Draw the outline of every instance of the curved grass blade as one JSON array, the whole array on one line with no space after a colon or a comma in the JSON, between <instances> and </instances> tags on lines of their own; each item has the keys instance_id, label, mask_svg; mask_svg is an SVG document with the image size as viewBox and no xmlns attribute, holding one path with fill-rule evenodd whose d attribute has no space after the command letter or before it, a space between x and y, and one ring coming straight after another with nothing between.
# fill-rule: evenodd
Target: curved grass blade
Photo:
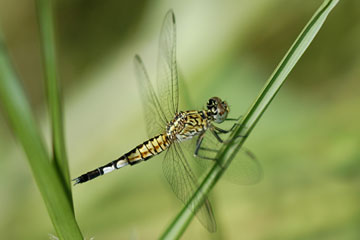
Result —
<instances>
[{"instance_id":1,"label":"curved grass blade","mask_svg":"<svg viewBox=\"0 0 360 240\"><path fill-rule=\"evenodd\" d=\"M270 77L262 91L249 110L241 122L241 125L234 130L229 139L229 144L223 145L220 150L217 156L220 163L214 165L188 203L194 206L200 206L203 202L206 196L215 185L239 150L247 138L243 137L238 140L237 136L248 136L276 94L286 78L295 65L316 35L330 12L335 7L339 0L325 0L307 24ZM186 229L195 214L185 206L159 239L178 239Z\"/></svg>"},{"instance_id":2,"label":"curved grass blade","mask_svg":"<svg viewBox=\"0 0 360 240\"><path fill-rule=\"evenodd\" d=\"M59 82L57 80L56 57L54 33L53 14L53 5L51 0L37 0L37 8L42 44L43 59L46 88L48 104L48 109L50 117L52 130L53 153L53 162L61 174L63 183L66 187L68 198L72 202L71 188L70 177L65 145L63 125L63 120L61 98L61 91Z\"/></svg>"},{"instance_id":3,"label":"curved grass blade","mask_svg":"<svg viewBox=\"0 0 360 240\"><path fill-rule=\"evenodd\" d=\"M3 41L1 31L0 32L0 100L3 108L8 118L10 124L16 136L21 143L27 156L32 172L43 198L57 234L60 239L83 239L83 238L74 216L72 205L68 198L66 189L57 170L51 162L35 122L28 102L26 98L17 76L12 66Z\"/></svg>"}]
</instances>

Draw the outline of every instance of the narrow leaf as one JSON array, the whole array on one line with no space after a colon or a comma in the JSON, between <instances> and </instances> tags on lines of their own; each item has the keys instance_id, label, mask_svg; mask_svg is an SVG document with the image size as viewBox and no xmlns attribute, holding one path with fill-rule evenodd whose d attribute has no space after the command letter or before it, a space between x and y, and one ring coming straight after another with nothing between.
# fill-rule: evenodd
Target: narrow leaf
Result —
<instances>
[{"instance_id":1,"label":"narrow leaf","mask_svg":"<svg viewBox=\"0 0 360 240\"><path fill-rule=\"evenodd\" d=\"M62 183L62 179L53 164L51 164L49 156L42 140L30 109L29 103L26 98L19 80L13 68L6 50L2 35L0 30L0 100L3 107L4 111L8 117L11 126L17 138L21 143L27 156L32 172L42 196L57 234L60 239L83 239L79 228L76 222L71 203L68 197L66 188Z\"/></svg>"},{"instance_id":2,"label":"narrow leaf","mask_svg":"<svg viewBox=\"0 0 360 240\"><path fill-rule=\"evenodd\" d=\"M61 91L56 68L56 54L54 34L53 13L53 9L52 0L37 0L38 19L40 27L42 46L44 71L44 75L46 86L46 90L52 131L53 151L53 162L60 173L62 177L62 181L66 188L68 198L72 203L71 187L68 163L66 152L64 136L61 97Z\"/></svg>"}]
</instances>

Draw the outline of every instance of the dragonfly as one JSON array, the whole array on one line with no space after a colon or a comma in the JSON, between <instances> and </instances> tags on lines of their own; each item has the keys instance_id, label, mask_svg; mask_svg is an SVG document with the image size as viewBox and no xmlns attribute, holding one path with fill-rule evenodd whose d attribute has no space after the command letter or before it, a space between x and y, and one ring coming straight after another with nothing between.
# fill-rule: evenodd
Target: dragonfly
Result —
<instances>
[{"instance_id":1,"label":"dragonfly","mask_svg":"<svg viewBox=\"0 0 360 240\"><path fill-rule=\"evenodd\" d=\"M163 172L177 198L186 204L198 187L197 178L189 163L188 159L201 160L207 162L217 162L212 153L218 152L215 148L224 143L220 135L230 133L236 125L235 123L228 131L215 125L228 121L235 121L239 118L229 118L228 115L230 110L227 102L215 97L210 98L206 104L206 108L202 110L179 111L179 91L178 74L176 58L176 22L173 10L169 10L164 19L160 35L158 59L157 94L152 85L142 60L137 54L134 58L135 70L140 87L148 134L151 138L135 147L117 159L73 179L75 185L87 182L100 176L129 165L132 166L145 161L165 151L163 162ZM210 232L216 232L216 224L212 208L209 199L205 196L203 203L200 207L196 209L189 207L196 215L202 225ZM250 160L240 166L246 171L245 177L241 177L240 182L247 184L258 181L261 174L259 166ZM210 140L208 132L212 134L214 139ZM241 176L240 171L235 176Z\"/></svg>"}]
</instances>

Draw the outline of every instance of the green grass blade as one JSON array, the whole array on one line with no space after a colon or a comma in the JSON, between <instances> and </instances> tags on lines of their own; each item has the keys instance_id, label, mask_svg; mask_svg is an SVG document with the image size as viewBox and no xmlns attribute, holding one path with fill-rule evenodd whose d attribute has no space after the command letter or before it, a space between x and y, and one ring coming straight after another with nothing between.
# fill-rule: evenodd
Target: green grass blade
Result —
<instances>
[{"instance_id":1,"label":"green grass blade","mask_svg":"<svg viewBox=\"0 0 360 240\"><path fill-rule=\"evenodd\" d=\"M50 160L47 152L39 133L30 109L29 103L26 98L17 76L12 66L0 31L0 98L4 111L7 115L11 126L17 138L21 143L27 156L32 172L43 198L57 234L62 239L83 239L79 228L76 222L71 203L67 195L66 189L62 182L60 175ZM13 169L15 174L16 169Z\"/></svg>"},{"instance_id":2,"label":"green grass blade","mask_svg":"<svg viewBox=\"0 0 360 240\"><path fill-rule=\"evenodd\" d=\"M69 170L64 138L63 123L63 117L62 112L60 84L57 80L56 57L54 33L53 15L52 0L37 0L38 19L40 28L42 44L43 60L47 95L49 112L51 121L53 148L53 159L56 166L62 177L63 183L66 187L68 193L67 194L72 203L71 187Z\"/></svg>"},{"instance_id":3,"label":"green grass blade","mask_svg":"<svg viewBox=\"0 0 360 240\"><path fill-rule=\"evenodd\" d=\"M247 137L237 138L235 136L248 136L280 88L286 78L295 65L316 35L323 24L328 15L338 2L340 0L325 0L310 20L305 27L270 77L262 91L249 110L243 119L240 126L234 131L230 137L230 143L222 146L217 156L219 160L219 164L215 164L210 171L190 200L188 205L195 206L195 209L202 204L204 198L214 186L231 162L245 141ZM188 226L194 215L186 205L159 239L178 239Z\"/></svg>"}]
</instances>

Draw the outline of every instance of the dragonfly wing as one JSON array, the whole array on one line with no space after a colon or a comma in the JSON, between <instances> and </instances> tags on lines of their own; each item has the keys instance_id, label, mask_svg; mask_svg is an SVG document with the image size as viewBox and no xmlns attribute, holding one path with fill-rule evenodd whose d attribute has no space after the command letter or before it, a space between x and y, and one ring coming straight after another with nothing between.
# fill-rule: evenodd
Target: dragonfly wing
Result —
<instances>
[{"instance_id":1,"label":"dragonfly wing","mask_svg":"<svg viewBox=\"0 0 360 240\"><path fill-rule=\"evenodd\" d=\"M243 185L248 185L255 184L261 181L263 177L263 170L261 165L253 153L248 150L249 149L242 148L240 153L234 158L229 167L225 173L225 179L233 183Z\"/></svg>"},{"instance_id":2,"label":"dragonfly wing","mask_svg":"<svg viewBox=\"0 0 360 240\"><path fill-rule=\"evenodd\" d=\"M163 161L163 171L165 176L177 198L181 200L185 204L187 204L192 195L196 191L197 187L196 179L190 168L182 151L178 143L174 143L167 151ZM212 232L216 231L216 225L211 206L209 201L206 196L204 202L199 209L194 209L194 206L188 206L196 215L201 224L206 227L208 231Z\"/></svg>"},{"instance_id":3,"label":"dragonfly wing","mask_svg":"<svg viewBox=\"0 0 360 240\"><path fill-rule=\"evenodd\" d=\"M178 75L176 59L176 29L175 16L173 11L169 10L166 15L163 23L160 35L159 44L158 62L157 75L157 84L159 96L159 99L163 106L165 112L169 117L173 117L176 112L178 112L179 97L178 82Z\"/></svg>"},{"instance_id":4,"label":"dragonfly wing","mask_svg":"<svg viewBox=\"0 0 360 240\"><path fill-rule=\"evenodd\" d=\"M169 120L168 116L166 116L164 111L160 104L159 100L149 79L147 72L143 63L140 57L137 54L134 59L135 70L136 76L138 82L141 98L146 122L147 132L149 137L152 137L164 131L164 127L165 128Z\"/></svg>"},{"instance_id":5,"label":"dragonfly wing","mask_svg":"<svg viewBox=\"0 0 360 240\"><path fill-rule=\"evenodd\" d=\"M248 150L242 147L240 151L234 158L229 167L225 172L223 176L224 179L233 183L241 185L249 185L257 183L262 179L263 175L263 171L261 165L254 155ZM200 150L199 155L211 158L215 158L218 150L220 149L222 143L219 142L209 130L205 135L201 147L208 150ZM205 159L199 157L194 159L194 160L202 173L205 170L210 168L214 163L214 161ZM196 146L196 139L191 139L193 140L182 143L182 149L186 150L189 155L192 154L193 156Z\"/></svg>"}]
</instances>

